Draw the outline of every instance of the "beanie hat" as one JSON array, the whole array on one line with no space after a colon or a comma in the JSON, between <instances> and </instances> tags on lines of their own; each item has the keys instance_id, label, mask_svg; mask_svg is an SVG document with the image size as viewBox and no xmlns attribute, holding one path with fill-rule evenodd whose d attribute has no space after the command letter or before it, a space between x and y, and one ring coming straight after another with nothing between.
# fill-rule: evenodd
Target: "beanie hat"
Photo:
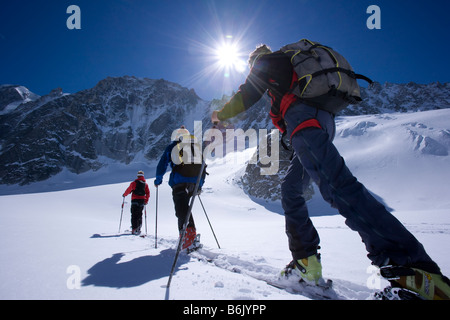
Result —
<instances>
[{"instance_id":1,"label":"beanie hat","mask_svg":"<svg viewBox=\"0 0 450 320\"><path fill-rule=\"evenodd\" d=\"M252 53L250 53L248 61L249 67L251 69L259 58L263 55L267 54L272 53L272 51L270 47L264 44L262 44L258 46L257 47Z\"/></svg>"},{"instance_id":2,"label":"beanie hat","mask_svg":"<svg viewBox=\"0 0 450 320\"><path fill-rule=\"evenodd\" d=\"M184 125L183 125L178 129L173 131L172 134L171 140L174 141L179 141L185 136L190 136L190 132L186 129Z\"/></svg>"},{"instance_id":3,"label":"beanie hat","mask_svg":"<svg viewBox=\"0 0 450 320\"><path fill-rule=\"evenodd\" d=\"M143 177L144 176L144 172L142 171L138 171L137 176L137 177L141 177L142 176Z\"/></svg>"}]
</instances>

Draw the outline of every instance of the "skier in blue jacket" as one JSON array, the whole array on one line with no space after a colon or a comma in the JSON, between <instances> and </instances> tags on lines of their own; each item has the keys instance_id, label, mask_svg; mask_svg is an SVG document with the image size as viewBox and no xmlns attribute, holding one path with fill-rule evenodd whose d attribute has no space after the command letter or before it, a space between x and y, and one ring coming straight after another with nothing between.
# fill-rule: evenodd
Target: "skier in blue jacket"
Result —
<instances>
[{"instance_id":1,"label":"skier in blue jacket","mask_svg":"<svg viewBox=\"0 0 450 320\"><path fill-rule=\"evenodd\" d=\"M171 169L171 173L169 179L169 185L172 189L172 194L175 210L176 217L178 218L178 229L181 234L188 212L190 198L192 197L200 170L201 164L185 163L181 161L183 146L190 145L190 143L186 144L185 141L193 142L194 138L183 126L177 131L173 142L167 146L161 157L156 170L156 177L154 182L155 188L162 184L162 179L169 165ZM193 216L191 212L189 221L186 230L185 238L182 249L192 250L199 245L199 234L197 234ZM200 182L199 189L204 184L204 174ZM173 159L173 157L178 158L179 155L181 159Z\"/></svg>"}]
</instances>

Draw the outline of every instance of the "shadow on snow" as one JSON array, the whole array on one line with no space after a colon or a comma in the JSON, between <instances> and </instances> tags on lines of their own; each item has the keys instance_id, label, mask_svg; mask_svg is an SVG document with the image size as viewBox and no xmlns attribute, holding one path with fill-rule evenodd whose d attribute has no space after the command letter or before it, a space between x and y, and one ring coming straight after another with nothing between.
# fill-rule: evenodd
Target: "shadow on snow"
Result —
<instances>
[{"instance_id":1,"label":"shadow on snow","mask_svg":"<svg viewBox=\"0 0 450 320\"><path fill-rule=\"evenodd\" d=\"M129 288L139 286L154 280L169 276L170 270L175 254L175 249L167 249L160 252L159 255L152 255L142 256L126 262L119 262L126 253L117 253L97 263L87 271L88 275L82 282L83 287L91 285L95 286L117 288ZM180 255L177 264L178 268L189 261L191 257L184 255Z\"/></svg>"}]
</instances>

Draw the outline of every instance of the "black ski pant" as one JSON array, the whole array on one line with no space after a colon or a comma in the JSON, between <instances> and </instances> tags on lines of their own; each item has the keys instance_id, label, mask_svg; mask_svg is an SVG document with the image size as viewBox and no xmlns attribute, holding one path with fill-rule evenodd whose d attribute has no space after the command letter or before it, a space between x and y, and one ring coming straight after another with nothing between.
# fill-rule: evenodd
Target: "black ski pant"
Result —
<instances>
[{"instance_id":1,"label":"black ski pant","mask_svg":"<svg viewBox=\"0 0 450 320\"><path fill-rule=\"evenodd\" d=\"M287 126L287 134L290 136L297 126L307 120L316 119L322 128L311 127L300 130L291 137L291 142L296 155L292 160L290 166L281 186L282 196L282 205L285 213L286 227L290 250L294 259L302 259L316 253L319 243L319 236L309 216L307 207L303 194L311 179L317 184L323 198L345 218L345 223L353 230L359 233L368 252L368 256L374 265L381 266L388 264L416 267L432 273L440 273L440 269L425 251L421 243L379 202L370 193L352 174L332 142L335 134L335 127L334 116L327 112L300 103L290 107L285 115Z\"/></svg>"},{"instance_id":2,"label":"black ski pant","mask_svg":"<svg viewBox=\"0 0 450 320\"><path fill-rule=\"evenodd\" d=\"M131 203L131 225L132 229L140 229L142 225L142 215L145 203L145 200L141 199L133 199Z\"/></svg>"},{"instance_id":3,"label":"black ski pant","mask_svg":"<svg viewBox=\"0 0 450 320\"><path fill-rule=\"evenodd\" d=\"M181 183L183 184L178 184L173 187L172 193L175 210L176 216L178 219L178 227L179 231L182 231L188 212L190 199L193 193L196 184L190 183ZM195 228L195 225L192 213L191 213L189 221L187 227Z\"/></svg>"}]
</instances>

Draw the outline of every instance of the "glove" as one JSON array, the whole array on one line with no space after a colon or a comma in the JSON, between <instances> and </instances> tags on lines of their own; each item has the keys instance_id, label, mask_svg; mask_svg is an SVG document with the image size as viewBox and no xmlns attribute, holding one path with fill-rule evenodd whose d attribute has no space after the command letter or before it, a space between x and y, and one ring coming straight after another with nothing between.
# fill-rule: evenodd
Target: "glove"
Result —
<instances>
[{"instance_id":1,"label":"glove","mask_svg":"<svg viewBox=\"0 0 450 320\"><path fill-rule=\"evenodd\" d=\"M154 185L157 186L161 185L162 181L162 178L161 177L157 177L154 182Z\"/></svg>"},{"instance_id":2,"label":"glove","mask_svg":"<svg viewBox=\"0 0 450 320\"><path fill-rule=\"evenodd\" d=\"M284 121L281 116L282 115L272 113L272 110L269 114L271 118L272 122L280 131L280 132L284 133L286 130L286 125Z\"/></svg>"},{"instance_id":3,"label":"glove","mask_svg":"<svg viewBox=\"0 0 450 320\"><path fill-rule=\"evenodd\" d=\"M215 124L217 124L221 121L218 119L218 115L219 111L218 110L214 110L216 111L213 111L211 118L212 123Z\"/></svg>"}]
</instances>

